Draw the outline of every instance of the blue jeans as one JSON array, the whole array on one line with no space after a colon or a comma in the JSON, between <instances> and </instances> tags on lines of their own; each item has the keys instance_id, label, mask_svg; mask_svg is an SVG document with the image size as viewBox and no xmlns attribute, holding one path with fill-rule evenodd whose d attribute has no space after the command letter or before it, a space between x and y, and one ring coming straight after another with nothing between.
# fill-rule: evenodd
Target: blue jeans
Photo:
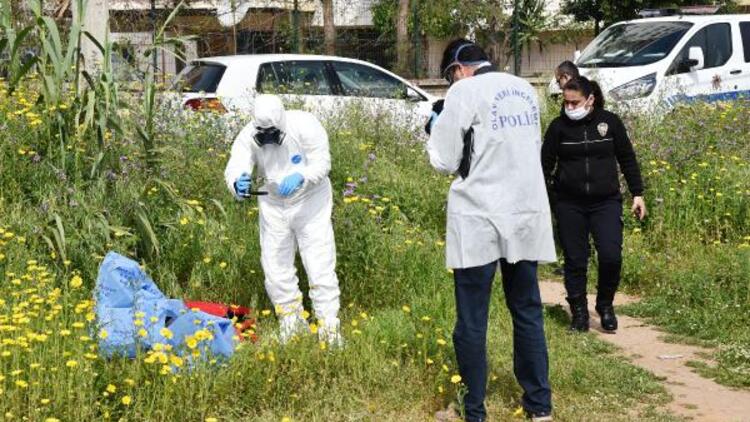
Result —
<instances>
[{"instance_id":1,"label":"blue jeans","mask_svg":"<svg viewBox=\"0 0 750 422\"><path fill-rule=\"evenodd\" d=\"M535 413L551 413L551 392L548 380L548 357L543 322L543 313L537 277L537 263L526 261L510 264L503 259L499 261L507 306L513 320L514 373L523 390L522 405L525 410ZM468 390L464 398L466 420L472 422L486 420L485 400L487 380L486 338L492 282L498 266L498 261L483 266L454 270L457 318L453 339L460 374Z\"/></svg>"}]
</instances>

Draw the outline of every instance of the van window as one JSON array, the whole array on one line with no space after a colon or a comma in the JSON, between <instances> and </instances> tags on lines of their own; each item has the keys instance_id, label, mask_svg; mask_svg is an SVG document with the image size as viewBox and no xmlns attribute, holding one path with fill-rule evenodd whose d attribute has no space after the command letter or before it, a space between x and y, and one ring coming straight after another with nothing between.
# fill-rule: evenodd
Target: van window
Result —
<instances>
[{"instance_id":1,"label":"van window","mask_svg":"<svg viewBox=\"0 0 750 422\"><path fill-rule=\"evenodd\" d=\"M678 56L668 74L678 74L690 72L690 69L680 65L689 58L689 49L692 47L700 47L703 51L705 63L703 69L709 69L722 66L728 62L731 57L732 53L731 26L727 23L719 23L710 25L697 32L688 42Z\"/></svg>"},{"instance_id":2,"label":"van window","mask_svg":"<svg viewBox=\"0 0 750 422\"><path fill-rule=\"evenodd\" d=\"M372 67L350 62L333 62L333 67L340 81L345 95L349 96L382 98L397 99L404 99L406 95L406 86L397 79Z\"/></svg>"},{"instance_id":3,"label":"van window","mask_svg":"<svg viewBox=\"0 0 750 422\"><path fill-rule=\"evenodd\" d=\"M215 93L220 82L224 74L226 67L222 65L214 63L194 62L186 67L175 82L175 88L183 92L198 93L196 92Z\"/></svg>"},{"instance_id":4,"label":"van window","mask_svg":"<svg viewBox=\"0 0 750 422\"><path fill-rule=\"evenodd\" d=\"M741 22L740 27L742 38L743 45L744 49L744 56L745 62L750 63L750 22Z\"/></svg>"},{"instance_id":5,"label":"van window","mask_svg":"<svg viewBox=\"0 0 750 422\"><path fill-rule=\"evenodd\" d=\"M683 22L637 22L611 26L596 38L585 50L577 63L579 67L588 68L597 68L639 66L654 63L663 59L669 55L677 44L691 27L693 23Z\"/></svg>"}]
</instances>

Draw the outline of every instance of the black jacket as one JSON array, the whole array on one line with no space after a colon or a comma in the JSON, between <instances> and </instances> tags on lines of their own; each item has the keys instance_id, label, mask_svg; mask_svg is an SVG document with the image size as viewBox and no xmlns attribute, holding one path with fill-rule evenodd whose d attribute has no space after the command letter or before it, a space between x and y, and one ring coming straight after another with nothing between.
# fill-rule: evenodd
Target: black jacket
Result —
<instances>
[{"instance_id":1,"label":"black jacket","mask_svg":"<svg viewBox=\"0 0 750 422\"><path fill-rule=\"evenodd\" d=\"M597 109L581 121L573 121L563 113L552 122L546 132L542 152L542 164L545 177L554 192L560 199L602 198L620 195L618 163L633 196L641 196L644 189L639 167L633 147L623 123L617 115L602 109Z\"/></svg>"}]
</instances>

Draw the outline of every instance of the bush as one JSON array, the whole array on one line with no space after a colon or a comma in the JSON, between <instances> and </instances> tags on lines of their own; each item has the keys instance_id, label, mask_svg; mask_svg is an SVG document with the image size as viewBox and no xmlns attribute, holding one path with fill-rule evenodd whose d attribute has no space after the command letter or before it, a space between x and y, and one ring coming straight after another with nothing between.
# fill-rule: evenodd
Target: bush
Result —
<instances>
[{"instance_id":1,"label":"bush","mask_svg":"<svg viewBox=\"0 0 750 422\"><path fill-rule=\"evenodd\" d=\"M720 380L736 385L748 385L747 362L725 350L747 350L750 346L750 232L750 122L747 118L750 107L750 100L715 105L699 104L681 108L661 120L631 119L629 123L647 185L647 202L650 207L650 216L646 224L639 224L632 218L627 219L623 281L625 286L645 294L644 302L631 308L638 315L653 317L655 322L675 332L714 342L723 345L715 357L720 368L733 368L737 371L725 371Z\"/></svg>"}]
</instances>

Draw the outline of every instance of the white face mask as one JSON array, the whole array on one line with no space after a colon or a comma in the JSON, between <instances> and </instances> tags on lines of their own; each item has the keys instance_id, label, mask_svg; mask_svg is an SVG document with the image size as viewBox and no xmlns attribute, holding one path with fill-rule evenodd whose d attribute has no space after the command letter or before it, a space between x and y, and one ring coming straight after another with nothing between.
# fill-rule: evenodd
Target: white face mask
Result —
<instances>
[{"instance_id":1,"label":"white face mask","mask_svg":"<svg viewBox=\"0 0 750 422\"><path fill-rule=\"evenodd\" d=\"M570 120L578 121L584 119L590 112L585 104L580 107L575 109L571 109L565 108L565 113Z\"/></svg>"},{"instance_id":2,"label":"white face mask","mask_svg":"<svg viewBox=\"0 0 750 422\"><path fill-rule=\"evenodd\" d=\"M565 113L571 120L578 121L583 119L590 114L593 109L593 101L591 97L584 103L584 104L577 108L571 110L566 107L564 108Z\"/></svg>"}]
</instances>

